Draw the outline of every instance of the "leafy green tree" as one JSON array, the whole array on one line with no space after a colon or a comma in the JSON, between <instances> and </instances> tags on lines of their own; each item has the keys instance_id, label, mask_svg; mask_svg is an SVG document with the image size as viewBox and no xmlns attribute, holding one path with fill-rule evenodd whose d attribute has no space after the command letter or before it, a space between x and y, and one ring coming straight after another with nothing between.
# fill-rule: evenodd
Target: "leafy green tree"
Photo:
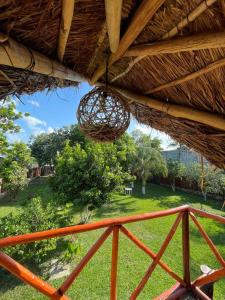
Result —
<instances>
[{"instance_id":1,"label":"leafy green tree","mask_svg":"<svg viewBox=\"0 0 225 300\"><path fill-rule=\"evenodd\" d=\"M6 134L9 133L15 133L20 131L20 127L14 123L16 122L15 121L23 117L23 115L21 112L17 112L15 102L10 97L6 97L5 99L0 101L0 154L3 154L7 152L8 143L7 141ZM27 113L24 115L28 115Z\"/></svg>"},{"instance_id":2,"label":"leafy green tree","mask_svg":"<svg viewBox=\"0 0 225 300\"><path fill-rule=\"evenodd\" d=\"M89 143L82 149L81 145L77 144L73 147L67 142L66 146L58 156L56 162L55 175L52 179L52 184L54 188L58 193L59 197L72 201L77 204L81 203L83 205L91 204L94 206L99 206L109 200L111 193L123 185L126 180L132 180L131 176L127 173L123 171L121 166L117 158L117 150L115 144L103 144Z\"/></svg>"},{"instance_id":3,"label":"leafy green tree","mask_svg":"<svg viewBox=\"0 0 225 300\"><path fill-rule=\"evenodd\" d=\"M176 183L176 178L182 178L183 174L184 176L185 169L185 165L177 160L169 159L168 159L167 163L168 175L171 181L171 186L173 191L175 191L176 187L175 181Z\"/></svg>"},{"instance_id":4,"label":"leafy green tree","mask_svg":"<svg viewBox=\"0 0 225 300\"><path fill-rule=\"evenodd\" d=\"M69 144L72 146L78 143L83 147L87 142L87 140L83 134L79 129L77 125L72 125L70 126L64 127L51 133L47 134L48 133L43 133L35 137L32 137L30 141L30 147L32 152L32 156L36 158L38 162L41 166L48 164L52 164L55 163L57 153L63 150L66 141L69 141Z\"/></svg>"},{"instance_id":5,"label":"leafy green tree","mask_svg":"<svg viewBox=\"0 0 225 300\"><path fill-rule=\"evenodd\" d=\"M160 140L156 138L151 138L151 136L144 134L141 131L137 130L132 133L136 146L136 150L135 157L133 160L133 172L141 179L142 183L142 194L146 194L146 183L149 178L153 176L167 176L167 169L166 164L161 154L160 150Z\"/></svg>"},{"instance_id":6,"label":"leafy green tree","mask_svg":"<svg viewBox=\"0 0 225 300\"><path fill-rule=\"evenodd\" d=\"M18 142L8 147L6 157L1 161L0 166L0 176L3 180L4 189L9 193L13 200L19 191L23 189L27 184L27 168L31 160L31 152L29 148L24 143Z\"/></svg>"},{"instance_id":7,"label":"leafy green tree","mask_svg":"<svg viewBox=\"0 0 225 300\"><path fill-rule=\"evenodd\" d=\"M224 198L225 184L225 175L224 170L218 169L212 166L213 165L205 164L204 164L203 168L202 165L198 163L194 163L187 166L184 176L189 182L194 182L198 184L199 188L200 188L205 201L207 200L207 197L208 193L217 194L221 194Z\"/></svg>"}]
</instances>

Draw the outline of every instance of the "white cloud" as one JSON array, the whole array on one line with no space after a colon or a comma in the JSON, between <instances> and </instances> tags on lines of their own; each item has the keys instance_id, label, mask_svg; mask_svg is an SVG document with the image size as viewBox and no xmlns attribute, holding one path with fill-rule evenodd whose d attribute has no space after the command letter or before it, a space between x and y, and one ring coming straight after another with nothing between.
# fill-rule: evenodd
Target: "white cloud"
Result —
<instances>
[{"instance_id":1,"label":"white cloud","mask_svg":"<svg viewBox=\"0 0 225 300\"><path fill-rule=\"evenodd\" d=\"M134 130L138 129L139 130L143 132L145 134L151 135L154 139L156 137L160 139L162 143L162 148L165 149L171 144L172 140L166 133L159 131L149 126L148 126L135 122Z\"/></svg>"},{"instance_id":2,"label":"white cloud","mask_svg":"<svg viewBox=\"0 0 225 300\"><path fill-rule=\"evenodd\" d=\"M37 126L41 126L39 125L46 127L47 125L47 123L46 122L35 117L30 116L26 116L25 115L24 120L27 124L28 126L32 128Z\"/></svg>"},{"instance_id":3,"label":"white cloud","mask_svg":"<svg viewBox=\"0 0 225 300\"><path fill-rule=\"evenodd\" d=\"M139 130L143 132L145 134L151 135L153 130L154 129L150 127L142 124L137 123L136 128L135 126L135 130Z\"/></svg>"},{"instance_id":4,"label":"white cloud","mask_svg":"<svg viewBox=\"0 0 225 300\"><path fill-rule=\"evenodd\" d=\"M35 107L39 107L40 106L39 102L38 102L34 100L29 100L28 103L29 103L33 106Z\"/></svg>"},{"instance_id":5,"label":"white cloud","mask_svg":"<svg viewBox=\"0 0 225 300\"><path fill-rule=\"evenodd\" d=\"M46 132L49 133L53 133L54 131L55 130L51 127L48 127Z\"/></svg>"}]
</instances>

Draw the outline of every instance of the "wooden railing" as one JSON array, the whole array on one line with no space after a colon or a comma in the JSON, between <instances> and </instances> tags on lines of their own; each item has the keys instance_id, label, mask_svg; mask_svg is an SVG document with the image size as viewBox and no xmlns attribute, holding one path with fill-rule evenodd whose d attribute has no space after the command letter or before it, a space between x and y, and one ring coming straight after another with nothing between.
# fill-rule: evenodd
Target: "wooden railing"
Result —
<instances>
[{"instance_id":1,"label":"wooden railing","mask_svg":"<svg viewBox=\"0 0 225 300\"><path fill-rule=\"evenodd\" d=\"M38 277L26 268L4 253L0 252L0 265L14 275L51 299L59 299L64 300L69 299L65 294L82 270L105 241L112 233L111 283L110 294L110 299L113 300L117 299L117 274L119 239L119 234L122 233L127 237L139 248L152 258L152 262L136 288L131 295L129 299L133 300L136 299L143 289L157 266L158 265L174 279L178 283L155 299L161 300L165 299L169 300L178 299L188 291L192 290L200 299L208 300L210 298L200 290L201 286L218 280L225 277L225 261L195 216L195 214L212 219L225 225L225 218L198 210L185 205L180 207L158 212L148 213L127 217L123 217L111 219L107 219L94 223L74 226L50 230L0 239L0 248L33 242L35 241L85 232L102 228L107 228L104 232L87 253L60 287L56 289L49 284ZM221 266L221 268L207 275L202 275L191 283L190 272L190 253L189 222L191 218L199 231L208 244ZM130 223L159 218L177 214L176 219L166 238L162 244L157 254L156 254L123 225ZM182 222L183 261L183 276L182 278L177 274L167 265L161 259L168 245L173 237L180 222Z\"/></svg>"}]
</instances>

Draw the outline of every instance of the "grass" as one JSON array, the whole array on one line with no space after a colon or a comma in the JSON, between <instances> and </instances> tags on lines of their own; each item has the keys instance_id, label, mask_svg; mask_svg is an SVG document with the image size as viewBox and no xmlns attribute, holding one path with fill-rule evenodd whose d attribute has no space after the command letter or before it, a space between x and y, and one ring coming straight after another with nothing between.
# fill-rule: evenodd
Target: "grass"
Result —
<instances>
[{"instance_id":1,"label":"grass","mask_svg":"<svg viewBox=\"0 0 225 300\"><path fill-rule=\"evenodd\" d=\"M168 188L149 184L146 196L141 196L139 192L141 187L137 186L135 193L131 196L115 194L111 203L102 207L94 212L93 221L108 218L127 215L132 215L147 212L151 212L178 206L187 203L200 209L202 201L201 197L194 195L178 191L174 193ZM67 294L72 299L92 300L96 299L109 299L110 264L111 258L111 238L109 238L83 270ZM120 238L118 280L118 299L127 300L143 276L151 260L124 236L121 233ZM158 251L162 243L174 221L175 216L130 224L125 226L130 230L140 239L154 251ZM218 267L218 263L192 223L191 224L191 265L192 279L200 275L199 265L206 264L212 268ZM27 190L21 193L15 203L0 203L0 216L5 215L11 211L14 213L22 206L26 198L36 195L40 195L47 201L51 199L53 195L45 179L40 180L42 181L30 185ZM152 299L170 286L175 282L158 266L148 282L145 288L137 299ZM5 282L3 277L1 281L4 285L4 290L2 283L0 290L0 299L8 300L15 299L45 299L45 297L39 294L30 287L24 285L18 282L13 287ZM178 230L165 253L163 259L172 269L182 276L182 261L181 230L179 226ZM224 243L225 227L208 219L199 218L199 220L224 257L225 257L225 248ZM75 263L81 259L103 231L99 230L80 234L81 235L77 236L81 245L81 250ZM215 300L225 300L225 280L218 282L215 286ZM210 200L202 207L207 211L223 215L225 214L219 210L221 203ZM71 212L74 216L74 223L79 222L79 208L74 208ZM50 283L58 288L63 279L62 279Z\"/></svg>"}]
</instances>

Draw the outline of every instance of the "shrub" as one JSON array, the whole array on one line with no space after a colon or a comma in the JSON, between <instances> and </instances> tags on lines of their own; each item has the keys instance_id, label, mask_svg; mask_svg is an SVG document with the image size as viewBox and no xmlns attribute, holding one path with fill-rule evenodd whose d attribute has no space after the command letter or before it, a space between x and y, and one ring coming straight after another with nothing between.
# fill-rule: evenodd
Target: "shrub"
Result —
<instances>
[{"instance_id":1,"label":"shrub","mask_svg":"<svg viewBox=\"0 0 225 300\"><path fill-rule=\"evenodd\" d=\"M56 211L52 205L48 204L44 205L40 197L36 197L31 200L23 209L21 213L15 216L11 214L7 216L0 219L0 234L1 238L5 237L12 236L56 228L60 225L57 220ZM32 266L36 267L48 259L51 252L57 248L57 244L56 239L49 239L41 241L25 244L23 244L11 247L8 247L3 251L7 254L11 256L18 261L34 265Z\"/></svg>"},{"instance_id":2,"label":"shrub","mask_svg":"<svg viewBox=\"0 0 225 300\"><path fill-rule=\"evenodd\" d=\"M77 204L85 205L90 204L94 207L98 207L109 200L112 192L120 188L124 184L125 180L132 180L133 178L128 173L123 171L121 166L117 158L117 149L115 145L111 144L103 144L103 145L91 143L83 148L78 144L72 148L68 143L57 158L56 168L55 169L56 173L51 182L54 189L63 200L68 201L72 201Z\"/></svg>"}]
</instances>

